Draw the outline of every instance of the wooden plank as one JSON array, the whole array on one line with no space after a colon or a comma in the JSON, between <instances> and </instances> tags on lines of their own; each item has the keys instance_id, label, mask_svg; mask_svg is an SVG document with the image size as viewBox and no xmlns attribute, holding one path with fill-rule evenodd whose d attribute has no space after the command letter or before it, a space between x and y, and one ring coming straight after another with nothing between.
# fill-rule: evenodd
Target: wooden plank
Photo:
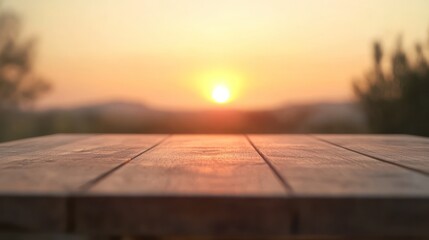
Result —
<instances>
[{"instance_id":1,"label":"wooden plank","mask_svg":"<svg viewBox=\"0 0 429 240\"><path fill-rule=\"evenodd\" d=\"M67 229L67 201L65 197L60 195L54 196L38 195L40 196L30 195L11 195L0 193L0 233L32 233L36 232L43 233L56 233L65 232Z\"/></svg>"},{"instance_id":2,"label":"wooden plank","mask_svg":"<svg viewBox=\"0 0 429 240\"><path fill-rule=\"evenodd\" d=\"M290 200L289 207L293 208L295 213L295 226L294 230L295 236L329 236L344 237L344 239L359 239L367 237L371 239L391 239L389 237L396 239L414 239L413 237L419 237L415 239L426 239L429 235L428 225L429 226L429 197L401 197L383 196L379 197L369 196L334 197L324 196L320 197L297 197Z\"/></svg>"},{"instance_id":3,"label":"wooden plank","mask_svg":"<svg viewBox=\"0 0 429 240\"><path fill-rule=\"evenodd\" d=\"M316 137L355 151L396 164L421 172L429 176L429 139L427 138L404 135L316 135Z\"/></svg>"},{"instance_id":4,"label":"wooden plank","mask_svg":"<svg viewBox=\"0 0 429 240\"><path fill-rule=\"evenodd\" d=\"M295 195L343 196L429 196L429 178L405 169L376 160L311 138L303 135L251 135L250 139L264 156L265 155L274 166L282 177L287 180L293 189Z\"/></svg>"},{"instance_id":5,"label":"wooden plank","mask_svg":"<svg viewBox=\"0 0 429 240\"><path fill-rule=\"evenodd\" d=\"M289 204L290 210L293 214L293 232L298 235L363 236L414 236L429 235L427 228L429 224L429 183L428 178L417 173L364 156L302 135L251 135L250 139L258 149L272 164L277 171L290 185L293 191Z\"/></svg>"},{"instance_id":6,"label":"wooden plank","mask_svg":"<svg viewBox=\"0 0 429 240\"><path fill-rule=\"evenodd\" d=\"M254 197L224 196L192 196L188 195L150 196L139 194L99 194L95 195L76 197L76 231L80 234L122 235L151 236L158 236L215 237L219 236L226 237L252 237L283 236L291 234L292 219L291 208L288 201L281 197Z\"/></svg>"},{"instance_id":7,"label":"wooden plank","mask_svg":"<svg viewBox=\"0 0 429 240\"><path fill-rule=\"evenodd\" d=\"M0 218L0 224L17 229L54 232L64 231L67 224L66 205L68 195L72 192L78 191L89 182L97 178L154 145L165 137L164 135L100 135L94 137L82 139L71 143L33 152L23 151L16 155L3 157L0 166ZM57 139L52 137L47 140L43 139L38 139L50 146L56 145L48 143Z\"/></svg>"},{"instance_id":8,"label":"wooden plank","mask_svg":"<svg viewBox=\"0 0 429 240\"><path fill-rule=\"evenodd\" d=\"M283 195L285 190L268 166L247 141L244 136L222 135L175 135L153 150L137 158L113 174L107 179L96 186L91 192L99 192L120 194L125 193L133 193L149 195L169 195L173 194L186 195L254 195Z\"/></svg>"},{"instance_id":9,"label":"wooden plank","mask_svg":"<svg viewBox=\"0 0 429 240\"><path fill-rule=\"evenodd\" d=\"M10 192L13 193L35 193L44 192L49 194L52 193L78 190L81 186L114 168L152 146L163 139L166 135L116 135L100 135L56 147L34 152L26 152L10 156L3 157L0 166L0 193Z\"/></svg>"},{"instance_id":10,"label":"wooden plank","mask_svg":"<svg viewBox=\"0 0 429 240\"><path fill-rule=\"evenodd\" d=\"M41 137L37 137L19 140L8 142L0 143L0 163L7 161L7 157L14 156L19 154L28 153L32 153L37 152L42 153L48 149L57 147L66 144L81 140L92 136L88 134L55 134Z\"/></svg>"},{"instance_id":11,"label":"wooden plank","mask_svg":"<svg viewBox=\"0 0 429 240\"><path fill-rule=\"evenodd\" d=\"M278 220L277 231L289 232L290 216L286 212L278 213L273 211L278 203L254 200L242 201L242 198L254 196L261 197L286 196L286 190L264 161L251 146L244 136L232 135L174 135L156 148L135 159L109 176L91 189L87 196L76 196L76 207L77 231L81 233L102 233L113 234L123 232L131 232L135 234L187 234L237 233L245 229L250 232L256 232L262 228L276 230L268 224ZM266 210L270 212L271 218L262 212ZM110 209L102 212L101 209Z\"/></svg>"},{"instance_id":12,"label":"wooden plank","mask_svg":"<svg viewBox=\"0 0 429 240\"><path fill-rule=\"evenodd\" d=\"M42 150L29 151L21 144L21 150L0 160L0 231L55 232L75 232L83 234L203 236L207 235L233 237L302 236L429 236L429 213L428 178L424 175L335 146L307 136L297 135L253 135L249 138L283 180L291 186L292 191L288 191L270 168L252 147L244 136L230 135L184 135L174 136L144 154L140 153L165 137L161 135L101 135L56 145L51 140L39 139L47 146Z\"/></svg>"},{"instance_id":13,"label":"wooden plank","mask_svg":"<svg viewBox=\"0 0 429 240\"><path fill-rule=\"evenodd\" d=\"M124 233L131 235L162 236L180 236L241 237L264 238L271 237L295 237L299 239L308 237L321 236L329 238L342 236L346 239L367 236L375 237L400 236L429 236L427 228L429 221L429 202L427 198L353 197L306 197L284 196L216 197L212 196L198 197L173 195L169 196L116 195L103 195L81 196L76 199L77 219L77 227L76 231L80 234L120 235Z\"/></svg>"}]
</instances>

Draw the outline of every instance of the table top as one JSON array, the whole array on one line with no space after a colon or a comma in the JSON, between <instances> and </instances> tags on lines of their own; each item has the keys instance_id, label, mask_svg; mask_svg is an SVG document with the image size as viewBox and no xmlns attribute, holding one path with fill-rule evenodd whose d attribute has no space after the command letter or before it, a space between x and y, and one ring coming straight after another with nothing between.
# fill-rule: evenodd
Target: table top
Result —
<instances>
[{"instance_id":1,"label":"table top","mask_svg":"<svg viewBox=\"0 0 429 240\"><path fill-rule=\"evenodd\" d=\"M0 144L0 231L59 232L91 234L178 235L260 236L293 235L429 235L429 138L404 135L173 135L141 134L56 134L47 136L8 142Z\"/></svg>"}]
</instances>

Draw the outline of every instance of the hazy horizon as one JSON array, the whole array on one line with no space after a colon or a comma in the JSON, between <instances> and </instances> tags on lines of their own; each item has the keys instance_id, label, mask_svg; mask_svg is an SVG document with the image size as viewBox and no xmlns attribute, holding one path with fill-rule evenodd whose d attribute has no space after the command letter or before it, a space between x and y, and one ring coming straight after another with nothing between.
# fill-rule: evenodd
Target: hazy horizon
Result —
<instances>
[{"instance_id":1,"label":"hazy horizon","mask_svg":"<svg viewBox=\"0 0 429 240\"><path fill-rule=\"evenodd\" d=\"M426 39L429 25L429 1L363 1L356 2L330 1L209 1L188 0L182 1L114 1L100 0L94 1L4 0L1 5L3 10L12 10L18 13L23 21L23 35L38 37L36 68L38 73L50 80L54 89L36 105L40 108L63 107L93 104L118 100L142 103L155 108L165 109L192 110L216 108L250 109L273 108L289 103L306 102L348 101L352 99L351 82L353 78L361 77L371 65L371 46L374 39L382 40L388 50L393 48L397 34L403 34L405 49L412 49L414 42ZM215 81L224 81L231 86L232 101L223 105L215 104L208 96Z\"/></svg>"}]
</instances>

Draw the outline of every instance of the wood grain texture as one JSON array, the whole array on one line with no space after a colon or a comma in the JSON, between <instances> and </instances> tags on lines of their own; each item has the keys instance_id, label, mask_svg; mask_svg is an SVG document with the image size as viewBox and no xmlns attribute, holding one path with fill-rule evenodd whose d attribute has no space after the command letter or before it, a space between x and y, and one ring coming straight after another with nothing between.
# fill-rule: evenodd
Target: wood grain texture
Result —
<instances>
[{"instance_id":1,"label":"wood grain texture","mask_svg":"<svg viewBox=\"0 0 429 240\"><path fill-rule=\"evenodd\" d=\"M2 143L0 143L0 164L9 161L13 160L13 157L20 154L43 153L48 150L62 145L67 144L87 138L92 135L86 134L55 134L51 135L31 138Z\"/></svg>"},{"instance_id":2,"label":"wood grain texture","mask_svg":"<svg viewBox=\"0 0 429 240\"><path fill-rule=\"evenodd\" d=\"M97 185L92 189L93 193L131 194L148 195L212 195L216 196L235 195L255 195L259 196L268 195L284 195L286 190L263 160L252 147L244 136L236 135L175 135L156 148L135 159L114 173L108 178Z\"/></svg>"},{"instance_id":3,"label":"wood grain texture","mask_svg":"<svg viewBox=\"0 0 429 240\"><path fill-rule=\"evenodd\" d=\"M244 136L220 135L175 135L156 148L135 159L92 188L87 196L76 197L76 207L77 231L81 233L91 233L98 232L109 234L128 232L139 234L195 234L216 235L270 233L288 233L291 215L286 212L275 212L274 210L281 201L272 201L263 198L258 200L246 199L246 196L286 196L286 190ZM100 211L100 209L109 209L109 211Z\"/></svg>"},{"instance_id":4,"label":"wood grain texture","mask_svg":"<svg viewBox=\"0 0 429 240\"><path fill-rule=\"evenodd\" d=\"M108 135L88 136L74 135L58 135L0 144L0 232L74 233L96 235L211 236L236 237L251 237L366 236L377 237L394 236L429 236L429 178L421 173L367 156L309 136L299 135L249 135L250 141L241 135L175 135L166 139L164 135ZM389 160L400 154L401 160L415 167L424 166L428 139L406 136L395 136L391 141L388 136L379 143L384 136L360 136L350 135L338 140L338 144L345 144L355 139L360 139L356 145ZM399 148L402 153L384 155ZM371 141L375 141L378 150L374 150ZM415 146L416 156L410 150ZM345 136L330 136L336 138Z\"/></svg>"},{"instance_id":5,"label":"wood grain texture","mask_svg":"<svg viewBox=\"0 0 429 240\"><path fill-rule=\"evenodd\" d=\"M280 174L292 187L295 195L341 196L429 196L429 178L405 169L376 160L311 138L307 136L297 135L253 135L249 138L261 152L264 155L268 158Z\"/></svg>"},{"instance_id":6,"label":"wood grain texture","mask_svg":"<svg viewBox=\"0 0 429 240\"><path fill-rule=\"evenodd\" d=\"M315 135L317 137L349 149L356 151L397 164L422 172L429 176L429 139L427 138L405 135Z\"/></svg>"},{"instance_id":7,"label":"wood grain texture","mask_svg":"<svg viewBox=\"0 0 429 240\"><path fill-rule=\"evenodd\" d=\"M24 149L15 155L3 155L0 165L0 230L2 225L7 230L61 232L65 230L70 213L66 212L69 195L73 192L79 191L85 184L133 157L156 143L165 137L161 135L101 135L69 142L65 144L56 144L59 137L50 137L38 139L46 147L30 151L20 145ZM30 148L39 145L29 142Z\"/></svg>"},{"instance_id":8,"label":"wood grain texture","mask_svg":"<svg viewBox=\"0 0 429 240\"><path fill-rule=\"evenodd\" d=\"M16 155L3 157L0 166L0 193L10 192L21 193L36 193L41 192L47 194L53 193L54 194L79 190L82 185L119 165L140 153L158 142L166 136L161 135L101 135L93 137L87 138L67 144L43 150L32 152L26 152Z\"/></svg>"}]
</instances>

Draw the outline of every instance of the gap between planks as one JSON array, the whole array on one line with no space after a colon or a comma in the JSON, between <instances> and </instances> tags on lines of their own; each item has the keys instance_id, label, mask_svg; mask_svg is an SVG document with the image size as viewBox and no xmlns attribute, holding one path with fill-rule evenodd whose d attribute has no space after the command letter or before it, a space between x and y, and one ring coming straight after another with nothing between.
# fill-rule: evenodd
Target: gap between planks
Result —
<instances>
[{"instance_id":1,"label":"gap between planks","mask_svg":"<svg viewBox=\"0 0 429 240\"><path fill-rule=\"evenodd\" d=\"M275 167L271 162L268 157L261 152L256 146L247 134L244 135L244 136L252 147L265 162L273 173L291 195L294 191L292 187L287 180L287 179L280 174Z\"/></svg>"},{"instance_id":2,"label":"gap between planks","mask_svg":"<svg viewBox=\"0 0 429 240\"><path fill-rule=\"evenodd\" d=\"M360 151L349 148L322 138L310 134L307 136L309 136L321 142L343 149L362 155L371 158L382 162L388 164L392 165L423 175L427 177L429 177L429 172L415 168L411 167L398 163L396 163L386 159L371 155L371 154L364 153Z\"/></svg>"},{"instance_id":3,"label":"gap between planks","mask_svg":"<svg viewBox=\"0 0 429 240\"><path fill-rule=\"evenodd\" d=\"M130 162L140 156L147 152L148 152L155 148L164 142L173 135L170 134L165 137L150 147L144 150L127 160L115 167L111 169L91 180L80 186L78 191L87 191L97 184L99 182L107 177Z\"/></svg>"}]
</instances>

